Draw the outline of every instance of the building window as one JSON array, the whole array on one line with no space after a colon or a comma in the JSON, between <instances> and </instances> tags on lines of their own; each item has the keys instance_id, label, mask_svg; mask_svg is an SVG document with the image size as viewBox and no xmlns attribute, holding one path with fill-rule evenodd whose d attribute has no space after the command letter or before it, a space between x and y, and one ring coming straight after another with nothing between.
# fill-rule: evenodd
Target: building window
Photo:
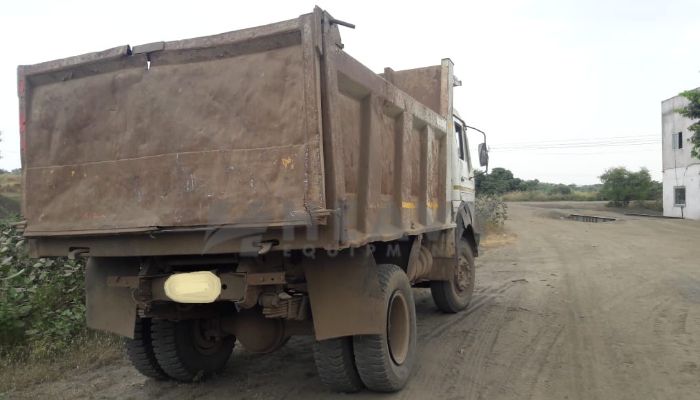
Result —
<instances>
[{"instance_id":1,"label":"building window","mask_svg":"<svg viewBox=\"0 0 700 400\"><path fill-rule=\"evenodd\" d=\"M672 148L675 149L682 149L683 147L683 132L679 132L677 133L672 134Z\"/></svg>"},{"instance_id":2,"label":"building window","mask_svg":"<svg viewBox=\"0 0 700 400\"><path fill-rule=\"evenodd\" d=\"M686 191L685 187L675 187L674 190L674 205L679 206L685 206L686 202L686 197L685 195Z\"/></svg>"}]
</instances>

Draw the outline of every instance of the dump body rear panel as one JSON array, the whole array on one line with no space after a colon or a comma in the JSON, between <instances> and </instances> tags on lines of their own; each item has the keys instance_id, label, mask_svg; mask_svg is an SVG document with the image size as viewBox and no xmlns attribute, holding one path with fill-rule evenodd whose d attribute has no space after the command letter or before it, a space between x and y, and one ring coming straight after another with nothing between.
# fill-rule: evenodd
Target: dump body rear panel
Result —
<instances>
[{"instance_id":1,"label":"dump body rear panel","mask_svg":"<svg viewBox=\"0 0 700 400\"><path fill-rule=\"evenodd\" d=\"M454 227L450 195L452 136L452 62L417 70L386 71L382 78L343 51L337 26L320 8L295 20L215 36L165 43L162 50L149 53L150 69L146 69L146 54L128 55L125 49L20 68L20 103L26 119L23 143L25 186L24 212L27 220L26 236L34 237L32 252L37 255L63 255L69 248L88 247L92 255L111 256L125 250L117 243L127 243L130 255L192 254L246 251L259 240L277 240L280 248L344 248ZM212 243L212 229L224 227L228 238ZM261 227L253 232L235 232L242 227Z\"/></svg>"},{"instance_id":2,"label":"dump body rear panel","mask_svg":"<svg viewBox=\"0 0 700 400\"><path fill-rule=\"evenodd\" d=\"M320 96L317 55L310 50L313 45L307 18L260 28L205 38L165 43L162 51L150 53L150 69L145 54L129 55L124 46L101 60L50 69L43 73L32 73L32 66L23 71L28 83L25 87L26 129L24 136L24 163L26 191L24 210L27 221L27 234L127 231L153 227L235 226L305 224L313 214L325 208L321 157Z\"/></svg>"}]
</instances>

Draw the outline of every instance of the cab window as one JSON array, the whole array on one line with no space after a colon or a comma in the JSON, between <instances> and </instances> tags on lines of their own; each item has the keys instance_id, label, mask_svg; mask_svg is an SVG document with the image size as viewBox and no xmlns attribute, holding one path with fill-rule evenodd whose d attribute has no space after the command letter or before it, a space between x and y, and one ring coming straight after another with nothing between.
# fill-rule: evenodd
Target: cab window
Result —
<instances>
[{"instance_id":1,"label":"cab window","mask_svg":"<svg viewBox=\"0 0 700 400\"><path fill-rule=\"evenodd\" d=\"M458 150L458 155L461 160L465 160L465 146L463 132L463 127L459 124L455 123L455 139Z\"/></svg>"}]
</instances>

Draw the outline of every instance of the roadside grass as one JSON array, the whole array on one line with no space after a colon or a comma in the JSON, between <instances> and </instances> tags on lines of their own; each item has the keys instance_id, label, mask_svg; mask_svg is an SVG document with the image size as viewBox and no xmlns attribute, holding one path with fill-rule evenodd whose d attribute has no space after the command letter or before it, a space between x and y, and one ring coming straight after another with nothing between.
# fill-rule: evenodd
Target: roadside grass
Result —
<instances>
[{"instance_id":1,"label":"roadside grass","mask_svg":"<svg viewBox=\"0 0 700 400\"><path fill-rule=\"evenodd\" d=\"M635 200L631 205L632 210L644 210L651 211L657 213L663 213L663 204L661 200Z\"/></svg>"},{"instance_id":2,"label":"roadside grass","mask_svg":"<svg viewBox=\"0 0 700 400\"><path fill-rule=\"evenodd\" d=\"M20 208L21 194L17 193L0 193L0 218L12 218L20 213Z\"/></svg>"},{"instance_id":3,"label":"roadside grass","mask_svg":"<svg viewBox=\"0 0 700 400\"><path fill-rule=\"evenodd\" d=\"M7 218L20 214L21 192L21 175L12 173L0 173L0 218Z\"/></svg>"},{"instance_id":4,"label":"roadside grass","mask_svg":"<svg viewBox=\"0 0 700 400\"><path fill-rule=\"evenodd\" d=\"M5 194L11 193L20 194L21 192L21 175L13 173L0 173L0 193Z\"/></svg>"},{"instance_id":5,"label":"roadside grass","mask_svg":"<svg viewBox=\"0 0 700 400\"><path fill-rule=\"evenodd\" d=\"M504 201L516 202L537 201L593 201L600 200L598 192L590 191L573 191L567 194L549 192L541 190L534 190L532 191L517 191L505 193L503 196Z\"/></svg>"},{"instance_id":6,"label":"roadside grass","mask_svg":"<svg viewBox=\"0 0 700 400\"><path fill-rule=\"evenodd\" d=\"M122 345L122 339L115 335L87 330L74 338L72 343L61 351L50 356L36 356L43 351L33 352L31 348L21 348L0 357L0 399L3 399L3 395L8 396L13 391L29 386L57 380L72 374L77 374L107 365L123 358Z\"/></svg>"},{"instance_id":7,"label":"roadside grass","mask_svg":"<svg viewBox=\"0 0 700 400\"><path fill-rule=\"evenodd\" d=\"M636 213L654 215L663 215L663 204L661 200L643 200L645 201L636 200L631 202L626 206L614 204L613 202L606 203L605 206L608 210L623 214L630 213Z\"/></svg>"}]
</instances>

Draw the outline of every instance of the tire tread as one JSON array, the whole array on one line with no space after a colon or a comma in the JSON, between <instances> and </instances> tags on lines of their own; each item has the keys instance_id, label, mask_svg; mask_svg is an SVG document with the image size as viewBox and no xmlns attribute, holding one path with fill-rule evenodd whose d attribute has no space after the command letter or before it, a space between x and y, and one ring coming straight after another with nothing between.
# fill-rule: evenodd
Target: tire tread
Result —
<instances>
[{"instance_id":1,"label":"tire tread","mask_svg":"<svg viewBox=\"0 0 700 400\"><path fill-rule=\"evenodd\" d=\"M385 392L396 392L405 386L408 376L402 378L390 373L389 366L393 363L386 344L386 335L359 335L354 337L354 351L357 368L362 381L366 387L374 391ZM403 270L397 266L389 264L377 265L379 282L384 295L388 297L387 291L391 279L397 274L404 275L408 287L408 299L410 307L414 307L412 294L408 280ZM415 336L415 324L412 331ZM415 313L413 317L413 325L415 322ZM405 364L409 363L408 358ZM412 365L408 365L409 370Z\"/></svg>"},{"instance_id":2,"label":"tire tread","mask_svg":"<svg viewBox=\"0 0 700 400\"><path fill-rule=\"evenodd\" d=\"M348 337L334 338L314 343L314 356L315 362L321 381L325 384L332 390L337 392L352 393L362 390L364 386L355 365L352 342L352 338Z\"/></svg>"},{"instance_id":3,"label":"tire tread","mask_svg":"<svg viewBox=\"0 0 700 400\"><path fill-rule=\"evenodd\" d=\"M191 382L196 378L195 374L192 374L184 365L178 354L176 343L175 333L176 323L172 321L164 320L154 320L152 327L153 346L156 359L165 373L175 380L186 382Z\"/></svg>"},{"instance_id":4,"label":"tire tread","mask_svg":"<svg viewBox=\"0 0 700 400\"><path fill-rule=\"evenodd\" d=\"M135 323L134 339L125 339L125 348L126 356L137 371L147 377L158 380L166 380L170 378L161 367L156 358L154 352L151 335L151 319L137 319Z\"/></svg>"},{"instance_id":5,"label":"tire tread","mask_svg":"<svg viewBox=\"0 0 700 400\"><path fill-rule=\"evenodd\" d=\"M459 302L455 297L452 281L431 281L430 284L431 294L434 301L439 310L445 313L457 313L467 308L469 301L462 305ZM460 249L458 251L462 248L466 249L472 261L472 268L474 268L474 259L473 252L468 241L462 238L459 242ZM472 276L477 271L472 271ZM472 290L473 292L474 285L472 285Z\"/></svg>"}]
</instances>

